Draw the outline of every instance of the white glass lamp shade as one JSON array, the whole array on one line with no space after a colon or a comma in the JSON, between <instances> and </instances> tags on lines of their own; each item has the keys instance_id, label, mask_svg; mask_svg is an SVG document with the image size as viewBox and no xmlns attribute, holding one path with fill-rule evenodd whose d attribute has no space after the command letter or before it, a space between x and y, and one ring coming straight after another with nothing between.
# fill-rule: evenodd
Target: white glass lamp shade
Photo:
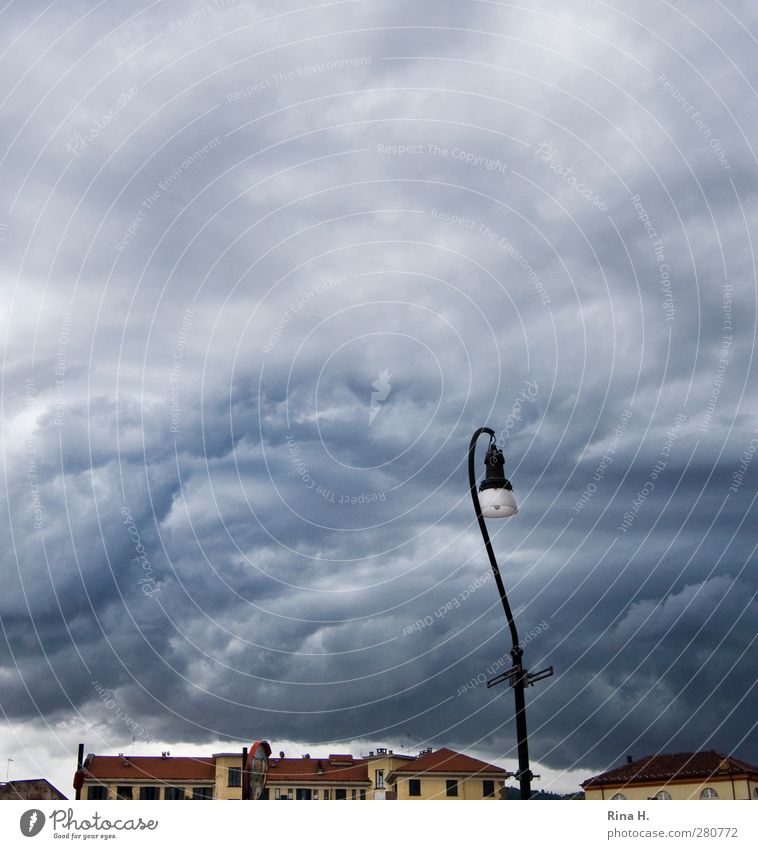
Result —
<instances>
[{"instance_id":1,"label":"white glass lamp shade","mask_svg":"<svg viewBox=\"0 0 758 849\"><path fill-rule=\"evenodd\" d=\"M488 488L479 492L479 498L480 508L483 516L490 519L505 518L515 515L518 511L516 501L512 490L504 488Z\"/></svg>"}]
</instances>

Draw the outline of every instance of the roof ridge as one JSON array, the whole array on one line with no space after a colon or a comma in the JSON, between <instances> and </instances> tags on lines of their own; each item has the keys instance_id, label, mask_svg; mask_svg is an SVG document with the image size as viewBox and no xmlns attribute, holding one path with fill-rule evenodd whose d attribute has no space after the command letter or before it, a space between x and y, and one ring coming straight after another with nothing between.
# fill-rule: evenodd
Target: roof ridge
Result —
<instances>
[{"instance_id":1,"label":"roof ridge","mask_svg":"<svg viewBox=\"0 0 758 849\"><path fill-rule=\"evenodd\" d=\"M702 777L707 778L719 774L732 774L736 772L751 772L758 773L758 767L731 755L728 756L714 749L693 752L661 753L655 755L648 755L593 776L582 783L582 787L597 784L626 784L654 779L665 779L669 780L688 777Z\"/></svg>"}]
</instances>

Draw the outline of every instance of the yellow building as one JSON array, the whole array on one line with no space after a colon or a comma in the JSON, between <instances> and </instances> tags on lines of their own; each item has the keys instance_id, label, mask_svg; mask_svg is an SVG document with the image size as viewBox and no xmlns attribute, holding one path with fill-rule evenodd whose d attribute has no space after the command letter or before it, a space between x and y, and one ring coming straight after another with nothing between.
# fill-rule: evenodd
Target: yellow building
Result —
<instances>
[{"instance_id":1,"label":"yellow building","mask_svg":"<svg viewBox=\"0 0 758 849\"><path fill-rule=\"evenodd\" d=\"M240 752L234 752L218 753L213 755L214 767L214 793L213 798L223 800L240 800L242 792L242 757Z\"/></svg>"},{"instance_id":2,"label":"yellow building","mask_svg":"<svg viewBox=\"0 0 758 849\"><path fill-rule=\"evenodd\" d=\"M423 751L419 757L399 754L384 748L378 748L366 757L356 758L349 754L333 754L320 759L306 755L299 758L271 757L263 800L356 800L457 798L466 799L500 798L500 791L508 773L499 768L447 749ZM88 755L76 775L75 783L80 785L82 799L162 800L240 800L242 793L242 751L219 753L206 757L176 757L165 751L161 757Z\"/></svg>"},{"instance_id":3,"label":"yellow building","mask_svg":"<svg viewBox=\"0 0 758 849\"><path fill-rule=\"evenodd\" d=\"M182 800L187 799L204 800L216 798L217 771L214 757L172 757L166 751L161 757L88 755L75 778L75 788L81 782L81 798L87 800L119 799L124 800ZM239 771L241 775L241 752L236 757ZM226 798L223 794L217 798Z\"/></svg>"},{"instance_id":4,"label":"yellow building","mask_svg":"<svg viewBox=\"0 0 758 849\"><path fill-rule=\"evenodd\" d=\"M370 751L366 759L367 765L367 775L372 784L372 799L377 800L394 799L392 788L388 784L388 776L396 769L405 764L416 760L415 756L410 755L396 754L391 750L381 747L374 751Z\"/></svg>"},{"instance_id":5,"label":"yellow building","mask_svg":"<svg viewBox=\"0 0 758 849\"><path fill-rule=\"evenodd\" d=\"M355 759L351 754L333 754L325 758L311 758L308 754L300 758L271 758L264 798L275 800L366 800L372 798L372 785L368 775L367 762L363 759Z\"/></svg>"},{"instance_id":6,"label":"yellow building","mask_svg":"<svg viewBox=\"0 0 758 849\"><path fill-rule=\"evenodd\" d=\"M401 800L428 799L460 799L467 800L500 799L505 780L512 775L501 768L445 748L434 751L430 749L423 752L419 757L398 766L389 773L386 780L392 789L394 798Z\"/></svg>"},{"instance_id":7,"label":"yellow building","mask_svg":"<svg viewBox=\"0 0 758 849\"><path fill-rule=\"evenodd\" d=\"M758 768L742 760L713 751L655 755L634 760L630 756L624 765L588 779L581 785L584 790L586 799L611 800L615 801L632 800L753 799L758 801Z\"/></svg>"}]
</instances>

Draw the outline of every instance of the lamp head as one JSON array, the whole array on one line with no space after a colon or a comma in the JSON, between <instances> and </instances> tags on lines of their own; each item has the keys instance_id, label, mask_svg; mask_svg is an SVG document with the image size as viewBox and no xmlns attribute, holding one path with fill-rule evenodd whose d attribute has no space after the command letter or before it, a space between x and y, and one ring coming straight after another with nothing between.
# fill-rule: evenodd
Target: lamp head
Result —
<instances>
[{"instance_id":1,"label":"lamp head","mask_svg":"<svg viewBox=\"0 0 758 849\"><path fill-rule=\"evenodd\" d=\"M505 457L493 439L490 443L485 457L486 475L479 487L479 502L482 515L486 518L506 518L516 514L518 510L511 483L504 476Z\"/></svg>"}]
</instances>

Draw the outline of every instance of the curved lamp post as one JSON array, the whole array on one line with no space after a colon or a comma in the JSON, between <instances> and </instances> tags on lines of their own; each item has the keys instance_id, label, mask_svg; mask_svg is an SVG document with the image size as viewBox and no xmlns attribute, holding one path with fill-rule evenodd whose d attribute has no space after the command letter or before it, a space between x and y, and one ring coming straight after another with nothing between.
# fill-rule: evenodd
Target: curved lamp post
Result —
<instances>
[{"instance_id":1,"label":"curved lamp post","mask_svg":"<svg viewBox=\"0 0 758 849\"><path fill-rule=\"evenodd\" d=\"M518 509L511 484L504 476L504 455L497 446L494 431L486 426L475 430L470 443L468 459L470 489L475 511L509 628L512 642L511 654L513 665L509 670L487 682L488 688L507 680L514 690L518 755L518 772L514 775L519 779L521 799L531 799L531 779L535 777L530 768L529 762L525 698L525 687L553 674L552 666L531 675L523 667L523 652L513 616L485 522L485 518L506 518L517 513ZM490 441L485 458L486 474L477 494L475 470L475 450L477 441L483 433L489 434Z\"/></svg>"}]
</instances>

